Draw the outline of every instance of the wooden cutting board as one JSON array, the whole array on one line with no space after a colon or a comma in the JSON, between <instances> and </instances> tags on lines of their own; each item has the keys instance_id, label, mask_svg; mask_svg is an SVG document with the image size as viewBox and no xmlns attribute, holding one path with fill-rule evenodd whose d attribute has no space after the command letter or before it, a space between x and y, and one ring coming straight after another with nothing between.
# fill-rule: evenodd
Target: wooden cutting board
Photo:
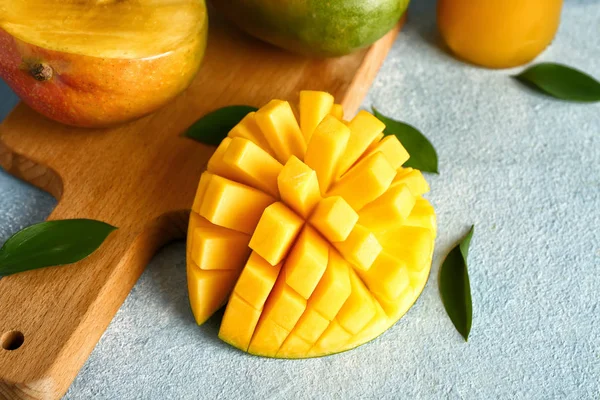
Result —
<instances>
[{"instance_id":1,"label":"wooden cutting board","mask_svg":"<svg viewBox=\"0 0 600 400\"><path fill-rule=\"evenodd\" d=\"M292 55L250 38L212 17L208 49L202 69L190 88L169 105L153 115L119 127L105 130L85 130L68 127L45 119L23 104L18 105L0 127L0 165L7 171L50 193L58 199L58 205L48 219L90 218L104 221L118 227L98 251L85 260L74 265L27 272L0 279L0 399L34 399L59 398L64 394L151 258L162 245L185 236L188 214L199 179L214 149L182 137L182 132L201 116L224 105L241 104L261 106L274 97L296 102L300 89L324 90L332 93L350 116L356 112L400 29L401 24L369 49L337 59L317 60Z\"/></svg>"}]
</instances>

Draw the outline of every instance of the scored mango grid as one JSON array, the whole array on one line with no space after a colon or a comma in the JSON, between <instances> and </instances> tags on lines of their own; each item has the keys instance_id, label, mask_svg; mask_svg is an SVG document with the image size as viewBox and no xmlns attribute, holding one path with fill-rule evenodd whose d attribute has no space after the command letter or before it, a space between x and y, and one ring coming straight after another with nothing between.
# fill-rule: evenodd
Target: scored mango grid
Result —
<instances>
[{"instance_id":1,"label":"scored mango grid","mask_svg":"<svg viewBox=\"0 0 600 400\"><path fill-rule=\"evenodd\" d=\"M265 208L265 212L261 216L259 223L258 221L257 229L252 232L252 238L250 241L250 246L256 252L265 258L269 260L271 265L276 265L286 258L289 252L293 250L295 241L305 222L307 222L314 227L334 245L327 244L328 247L337 249L332 251L338 251L345 255L344 257L351 260L353 268L362 271L368 270L378 254L376 251L366 252L371 256L366 258L355 257L351 254L349 254L348 249L340 245L351 233L356 233L355 242L362 243L372 248L377 247L382 248L377 239L370 231L359 224L356 224L358 217L356 211L362 209L365 202L361 203L360 195L352 197L354 208L349 206L343 196L330 197L326 196L322 199L318 199L320 193L316 196L306 195L301 199L304 201L296 201L299 199L290 195L290 186L286 187L285 178L282 183L280 177L285 176L286 169L297 172L301 172L298 176L303 176L306 178L304 184L298 187L308 187L313 186L313 193L316 179L317 183L317 193L319 183L315 176L317 174L313 170L297 158L291 154L285 165L281 169L280 173L274 177L278 180L278 190L274 190L273 187L266 184L269 180L259 176L253 183L251 178L249 182L246 180L244 183L250 183L255 187L259 187L263 192L277 196L277 191L280 198L286 197L287 202L276 202ZM270 218L272 223L276 223L271 226L277 226L277 217L286 214L291 215L295 215L297 219L296 227L291 232L286 243L279 249L278 254L267 254L268 248L262 248L260 244L267 242L256 239L259 236L268 236L270 232L268 220L269 210L277 209ZM351 226L341 227L345 229L336 229L336 226L329 226L331 231L327 231L320 223L325 219L319 218L311 220L310 217L313 208L317 208L317 212L322 204L326 204L334 199L339 209L345 209L350 218L342 219L338 218L337 221L352 221ZM351 176L353 171L360 165L369 160L378 161L370 163L374 165L383 165L387 162L382 152L372 151L376 146L377 143L382 143L389 148L391 140L381 141L381 135L379 132L373 142L375 146L371 145L366 151L358 152L357 158L366 152L367 156L361 161L350 166L352 166L344 176ZM230 146L241 146L244 144L251 147L255 142L243 143L248 139L239 137L232 140L225 140L217 151L211 161L218 160L220 154L224 156ZM308 300L312 291L320 277L310 287L300 288L292 283L296 290L287 284L288 282L283 282L284 277L280 279L285 285L285 291L293 291L299 297L304 300ZM410 283L407 287L407 290L412 289L413 291L420 292L422 284L424 284L425 279L416 279L411 276ZM386 188L380 193L373 199L368 199L367 203L373 203L373 201L391 191L390 188L392 178L385 182L381 186ZM281 157L282 150L281 143L275 145L276 151L268 151L270 156ZM306 311L302 310L301 314L296 321L304 321L305 314L309 313L313 317L311 321L314 325L315 315L310 313L310 309L305 307ZM327 327L330 328L333 326L341 332L345 330L343 326L335 326L334 323L340 324L336 319ZM274 331L281 330L282 327L271 321L271 325L270 329ZM407 309L414 300L414 296L408 295L410 304L401 306ZM351 329L356 333L362 329L370 320L366 320L360 327L361 329ZM213 161L213 169L209 163L209 171L218 172L219 168L214 168L215 163ZM370 177L375 179L380 178L382 174L380 173ZM342 187L339 194L344 194L344 189L342 184L335 187ZM361 279L357 276L353 275L360 286ZM294 325L288 326L286 337L290 330L293 329ZM358 178L365 178L364 173L358 177L354 180L361 180ZM377 209L374 209L370 214L377 215ZM257 142L264 144L264 140L254 140ZM340 239L336 242L332 242L331 238ZM366 172L372 172L372 168L367 168ZM224 175L228 175L228 171L219 171L224 173ZM373 297L374 305L379 303ZM225 147L225 151L219 151L221 147ZM335 207L324 208L328 210L334 209ZM299 338L293 338L293 340L302 340ZM302 292L303 296L300 296L298 292ZM309 228L304 228L303 233ZM281 356L285 356L285 354L277 354ZM267 226L264 229L260 226ZM365 341L372 338L365 338ZM266 355L276 355L274 354L263 354ZM273 176L271 176L271 181L273 181ZM356 247L349 246L351 249ZM387 329L383 326L382 330ZM392 170L396 176L395 170ZM353 196L351 192L348 195ZM388 324L389 320L384 322ZM280 332L282 336L285 333ZM379 145L380 148L385 146ZM341 182L345 179L342 177ZM395 186L397 189L400 185ZM326 211L321 213L327 214ZM258 145L254 147L260 148ZM419 197L419 195L411 197ZM355 215L351 215L353 211ZM238 298L236 301L242 300ZM407 214L402 217L407 217ZM415 287L410 286L415 284Z\"/></svg>"}]
</instances>

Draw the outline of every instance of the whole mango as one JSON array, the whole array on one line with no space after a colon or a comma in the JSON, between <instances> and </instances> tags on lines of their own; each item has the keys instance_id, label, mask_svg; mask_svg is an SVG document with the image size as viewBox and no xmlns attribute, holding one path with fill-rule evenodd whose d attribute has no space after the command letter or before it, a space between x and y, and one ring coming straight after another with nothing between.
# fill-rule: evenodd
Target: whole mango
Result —
<instances>
[{"instance_id":1,"label":"whole mango","mask_svg":"<svg viewBox=\"0 0 600 400\"><path fill-rule=\"evenodd\" d=\"M304 0L283 1L262 0L212 0L213 5L232 22L246 32L262 40L296 53L318 57L333 57L347 54L370 45L386 34L398 21L406 10L409 0Z\"/></svg>"}]
</instances>

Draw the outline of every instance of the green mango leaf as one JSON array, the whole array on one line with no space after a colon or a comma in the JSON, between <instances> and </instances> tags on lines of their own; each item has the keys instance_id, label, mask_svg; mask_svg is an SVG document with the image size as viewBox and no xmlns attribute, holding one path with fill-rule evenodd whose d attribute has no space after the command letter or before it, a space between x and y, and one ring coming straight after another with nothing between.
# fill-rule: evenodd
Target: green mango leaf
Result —
<instances>
[{"instance_id":1,"label":"green mango leaf","mask_svg":"<svg viewBox=\"0 0 600 400\"><path fill-rule=\"evenodd\" d=\"M116 228L100 221L80 219L49 221L27 227L9 238L0 250L0 276L5 276L25 271L52 266L58 266L78 262L93 253Z\"/></svg>"},{"instance_id":2,"label":"green mango leaf","mask_svg":"<svg viewBox=\"0 0 600 400\"><path fill-rule=\"evenodd\" d=\"M236 105L220 108L204 116L193 124L183 135L202 143L209 145L218 146L227 135L232 128L236 126L248 113L259 110L255 107L242 105Z\"/></svg>"},{"instance_id":3,"label":"green mango leaf","mask_svg":"<svg viewBox=\"0 0 600 400\"><path fill-rule=\"evenodd\" d=\"M522 83L540 92L554 97L559 99L578 102L595 102L600 101L600 83L588 74L568 66L554 63L541 63L530 67L514 77L516 79Z\"/></svg>"},{"instance_id":4,"label":"green mango leaf","mask_svg":"<svg viewBox=\"0 0 600 400\"><path fill-rule=\"evenodd\" d=\"M456 328L467 342L471 328L472 320L472 303L470 285L467 266L467 260L470 243L474 230L473 225L460 244L452 249L444 261L440 270L439 285L442 300L447 313Z\"/></svg>"},{"instance_id":5,"label":"green mango leaf","mask_svg":"<svg viewBox=\"0 0 600 400\"><path fill-rule=\"evenodd\" d=\"M436 150L426 137L422 133L412 126L403 122L397 121L383 115L374 107L372 107L375 116L386 125L384 135L394 135L398 138L409 154L410 158L403 166L417 169L425 172L438 173L438 158Z\"/></svg>"}]
</instances>

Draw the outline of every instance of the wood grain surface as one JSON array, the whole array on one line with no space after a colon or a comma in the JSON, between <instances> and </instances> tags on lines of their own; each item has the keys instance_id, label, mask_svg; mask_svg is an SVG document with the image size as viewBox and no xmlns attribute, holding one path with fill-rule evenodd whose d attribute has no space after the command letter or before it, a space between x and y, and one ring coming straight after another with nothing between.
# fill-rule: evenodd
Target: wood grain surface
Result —
<instances>
[{"instance_id":1,"label":"wood grain surface","mask_svg":"<svg viewBox=\"0 0 600 400\"><path fill-rule=\"evenodd\" d=\"M49 219L88 218L101 220L118 227L98 251L83 261L73 265L21 273L0 280L0 333L7 341L12 330L24 334L24 343L17 350L0 349L0 399L55 399L64 394L152 256L164 244L185 235L188 213L200 175L214 149L181 137L182 132L202 115L225 105L242 104L260 106L273 98L296 101L301 89L325 90L332 93L350 116L356 112L394 40L401 24L369 49L339 59L315 60L292 55L250 38L213 17L211 24L207 54L202 68L191 87L173 102L155 114L119 127L103 130L85 130L72 128L47 120L20 103L0 127L0 165L9 172L49 192L59 200Z\"/></svg>"}]
</instances>

